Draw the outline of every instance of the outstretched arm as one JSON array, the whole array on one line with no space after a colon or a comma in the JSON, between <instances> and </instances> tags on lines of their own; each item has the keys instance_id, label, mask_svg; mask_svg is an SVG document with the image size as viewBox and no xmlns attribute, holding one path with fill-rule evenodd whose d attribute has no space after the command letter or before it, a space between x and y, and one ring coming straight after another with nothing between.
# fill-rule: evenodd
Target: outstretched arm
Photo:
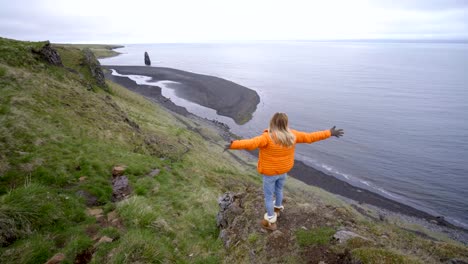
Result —
<instances>
[{"instance_id":1,"label":"outstretched arm","mask_svg":"<svg viewBox=\"0 0 468 264\"><path fill-rule=\"evenodd\" d=\"M254 149L266 146L268 143L268 141L264 134L250 139L238 140L232 141L229 147L229 149L241 149L254 150Z\"/></svg>"},{"instance_id":2,"label":"outstretched arm","mask_svg":"<svg viewBox=\"0 0 468 264\"><path fill-rule=\"evenodd\" d=\"M311 143L329 138L331 136L339 137L343 135L344 133L342 129L337 129L339 130L334 129L336 128L335 126L329 130L326 130L309 133L295 131L296 138L296 142L299 143Z\"/></svg>"}]
</instances>

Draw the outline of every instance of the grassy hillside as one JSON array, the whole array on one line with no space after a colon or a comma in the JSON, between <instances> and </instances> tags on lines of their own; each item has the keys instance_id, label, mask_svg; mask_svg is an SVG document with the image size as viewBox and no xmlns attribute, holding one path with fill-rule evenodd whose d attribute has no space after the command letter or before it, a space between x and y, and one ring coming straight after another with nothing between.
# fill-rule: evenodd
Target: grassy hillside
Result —
<instances>
[{"instance_id":1,"label":"grassy hillside","mask_svg":"<svg viewBox=\"0 0 468 264\"><path fill-rule=\"evenodd\" d=\"M114 228L97 226L98 232L109 233L115 238L119 237L117 244L98 247L96 264L114 247L117 251L113 258L117 263L120 258L150 259L187 260L191 253L197 253L193 260L219 259L220 247L215 222L217 207L217 197L229 182L240 179L249 181L250 177L233 166L227 159L222 157L220 148L212 150L213 146L198 134L187 129L184 123L196 127L190 120L179 121L172 115L140 97L112 84L110 94L101 90L89 91L83 82L89 76L77 74L60 67L50 66L34 56L30 51L31 46L37 44L2 40L0 44L1 109L0 123L0 187L1 197L0 222L8 240L15 241L0 241L8 248L2 248L2 259L23 263L43 262L57 252L64 252L71 263L76 254L93 245L88 229L96 225L96 220L86 215L84 202L76 193L81 190L95 196L106 212L117 210L125 227L125 231ZM116 164L127 165L125 173L130 179L135 196L120 204L111 203L111 169ZM61 48L60 52L65 66L80 70L78 50ZM155 178L145 176L154 169L162 170ZM166 223L159 227L157 223ZM83 182L80 177L87 177Z\"/></svg>"},{"instance_id":2,"label":"grassy hillside","mask_svg":"<svg viewBox=\"0 0 468 264\"><path fill-rule=\"evenodd\" d=\"M30 51L34 48L40 48L43 44L0 39L0 263L43 263L58 253L63 253L63 263L192 263L279 262L302 263L314 260L321 256L330 260L340 255L365 263L436 263L455 258L468 260L468 249L454 242L429 240L385 222L376 222L360 214L348 205L326 192L288 179L287 205L288 209L280 236L289 238L281 243L275 243L275 235L263 232L257 222L263 214L260 177L256 173L252 161L240 153L222 152L224 142L215 129L208 124L174 114L115 84L109 83L109 91L88 85L94 83L82 60L82 54L79 49L67 46L57 47L65 67L52 66ZM226 190L243 194L243 211L232 224L230 238L233 242L227 248L216 225L216 215L219 209L217 200ZM112 168L117 165L124 166L131 188L131 195L122 201L113 201ZM343 227L354 230L370 241L352 240L345 244L330 243L331 234Z\"/></svg>"},{"instance_id":3,"label":"grassy hillside","mask_svg":"<svg viewBox=\"0 0 468 264\"><path fill-rule=\"evenodd\" d=\"M67 48L71 49L76 48L80 50L86 49L87 48L91 50L95 55L98 58L104 58L116 56L120 54L120 53L113 50L117 48L121 48L124 46L118 45L117 45L95 44L54 44L55 47L60 48Z\"/></svg>"}]
</instances>

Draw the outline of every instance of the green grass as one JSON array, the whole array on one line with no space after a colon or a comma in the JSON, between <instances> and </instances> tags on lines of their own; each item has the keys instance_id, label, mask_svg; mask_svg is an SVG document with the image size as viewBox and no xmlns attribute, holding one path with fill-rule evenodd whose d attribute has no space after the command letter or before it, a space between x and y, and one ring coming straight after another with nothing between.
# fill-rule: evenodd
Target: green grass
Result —
<instances>
[{"instance_id":1,"label":"green grass","mask_svg":"<svg viewBox=\"0 0 468 264\"><path fill-rule=\"evenodd\" d=\"M98 90L97 83L92 77L92 74L89 66L85 61L85 57L83 53L80 49L72 48L66 46L58 45L52 45L59 53L61 57L64 66L78 73L80 77L80 81L87 89L95 91ZM62 81L65 79L62 77Z\"/></svg>"},{"instance_id":2,"label":"green grass","mask_svg":"<svg viewBox=\"0 0 468 264\"><path fill-rule=\"evenodd\" d=\"M60 48L76 48L82 50L86 48L88 48L95 54L96 58L106 58L116 56L120 54L120 53L113 50L116 48L120 48L124 46L118 45L94 44L54 44L55 47Z\"/></svg>"},{"instance_id":3,"label":"green grass","mask_svg":"<svg viewBox=\"0 0 468 264\"><path fill-rule=\"evenodd\" d=\"M313 229L309 230L306 230L300 229L296 231L296 238L298 243L301 247L305 247L315 245L325 245L329 243L335 231L333 228L325 227L322 227Z\"/></svg>"},{"instance_id":4,"label":"green grass","mask_svg":"<svg viewBox=\"0 0 468 264\"><path fill-rule=\"evenodd\" d=\"M6 69L2 67L0 67L0 77L4 77L6 74Z\"/></svg>"},{"instance_id":5,"label":"green grass","mask_svg":"<svg viewBox=\"0 0 468 264\"><path fill-rule=\"evenodd\" d=\"M368 247L372 245L372 242L368 240L363 239L359 237L355 237L346 241L346 247L349 249L355 249L359 248Z\"/></svg>"},{"instance_id":6,"label":"green grass","mask_svg":"<svg viewBox=\"0 0 468 264\"><path fill-rule=\"evenodd\" d=\"M53 240L51 236L36 233L25 239L18 241L14 245L7 250L4 250L0 255L0 259L4 260L8 260L8 263L25 263L27 264L44 263L51 257L53 256L52 251L56 248Z\"/></svg>"},{"instance_id":7,"label":"green grass","mask_svg":"<svg viewBox=\"0 0 468 264\"><path fill-rule=\"evenodd\" d=\"M249 235L248 238L249 243L254 244L255 244L255 243L259 238L258 234L257 233L253 233Z\"/></svg>"},{"instance_id":8,"label":"green grass","mask_svg":"<svg viewBox=\"0 0 468 264\"><path fill-rule=\"evenodd\" d=\"M174 259L173 255L157 237L155 234L148 230L144 229L134 229L130 230L118 240L109 244L102 244L97 248L96 259L95 257L91 263L161 263L165 260L170 259Z\"/></svg>"},{"instance_id":9,"label":"green grass","mask_svg":"<svg viewBox=\"0 0 468 264\"><path fill-rule=\"evenodd\" d=\"M377 248L360 248L352 251L352 256L359 260L364 264L380 263L381 264L393 264L397 263L402 264L413 264L422 263L417 260L413 258L408 257L389 250Z\"/></svg>"},{"instance_id":10,"label":"green grass","mask_svg":"<svg viewBox=\"0 0 468 264\"><path fill-rule=\"evenodd\" d=\"M44 262L58 252L65 252L68 262L73 262L75 256L93 244L83 231L90 225L95 225L95 219L85 215L85 201L76 194L80 190L86 191L97 198L107 213L116 208L126 231L104 227L97 233L118 239L114 242L98 246L96 264L104 259L109 263L118 263L129 259L152 262L172 260L179 262L218 262L222 252L215 221L218 206L216 201L226 182L241 181L252 181L250 174L243 174L244 168L237 168L221 148L210 143L198 134L186 129L186 125L165 110L117 85L110 83L110 93L97 88L89 92L86 84L93 81L80 64L82 57L80 50L69 47L58 48L65 66L76 71L48 66L29 51L42 44L17 42L1 39L4 45L0 49L1 88L0 109L0 206L1 238L6 247L0 248L0 257L7 257L18 263ZM127 165L126 174L134 192L132 197L116 204L111 202L111 168L118 164ZM155 178L145 176L155 168L162 170ZM129 125L124 119L132 120L140 126L138 130ZM13 59L16 52L28 65ZM193 121L186 119L185 123L196 126ZM38 243L42 240L50 241L44 246ZM86 176L85 182L78 181L81 176ZM222 139L213 136L213 142ZM216 135L212 132L205 131L207 135Z\"/></svg>"},{"instance_id":11,"label":"green grass","mask_svg":"<svg viewBox=\"0 0 468 264\"><path fill-rule=\"evenodd\" d=\"M16 239L24 237L31 234L35 231L50 228L55 229L66 228L77 223L83 222L86 218L83 205L79 203L77 198L72 194L66 192L58 193L52 193L48 187L33 183L23 187L16 188L5 195L1 196L0 211L0 240L0 244L6 244L6 239Z\"/></svg>"},{"instance_id":12,"label":"green grass","mask_svg":"<svg viewBox=\"0 0 468 264\"><path fill-rule=\"evenodd\" d=\"M153 208L152 204L148 198L140 196L134 196L118 204L117 210L122 217L125 222L125 225L131 227L150 227L151 223L157 219L158 215L157 211Z\"/></svg>"},{"instance_id":13,"label":"green grass","mask_svg":"<svg viewBox=\"0 0 468 264\"><path fill-rule=\"evenodd\" d=\"M21 67L29 69L45 68L44 63L39 60L37 55L32 54L31 49L39 50L46 42L27 42L8 39L0 37L0 61L2 61L9 65L16 67Z\"/></svg>"},{"instance_id":14,"label":"green grass","mask_svg":"<svg viewBox=\"0 0 468 264\"><path fill-rule=\"evenodd\" d=\"M114 227L106 227L108 228L101 229L99 232L100 235L102 236L106 236L114 240L116 240L120 238L121 236L121 231L118 229Z\"/></svg>"}]
</instances>

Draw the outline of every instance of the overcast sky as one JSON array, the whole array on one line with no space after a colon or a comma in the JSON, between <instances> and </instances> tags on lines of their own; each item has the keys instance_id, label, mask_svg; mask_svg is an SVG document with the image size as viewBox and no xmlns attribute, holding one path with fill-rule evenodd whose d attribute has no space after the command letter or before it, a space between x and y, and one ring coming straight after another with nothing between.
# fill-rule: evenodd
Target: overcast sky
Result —
<instances>
[{"instance_id":1,"label":"overcast sky","mask_svg":"<svg viewBox=\"0 0 468 264\"><path fill-rule=\"evenodd\" d=\"M115 0L0 0L0 36L24 40L49 40L53 42L84 43L122 43L195 42L269 40L316 40L349 39L468 39L468 0L338 0L280 0L162 0L130 0L125 1Z\"/></svg>"}]
</instances>

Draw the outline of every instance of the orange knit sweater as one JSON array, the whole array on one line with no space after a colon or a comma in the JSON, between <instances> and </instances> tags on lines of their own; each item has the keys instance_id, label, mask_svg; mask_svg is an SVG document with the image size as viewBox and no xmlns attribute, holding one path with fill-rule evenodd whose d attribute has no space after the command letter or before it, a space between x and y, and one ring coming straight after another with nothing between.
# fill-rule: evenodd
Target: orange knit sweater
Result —
<instances>
[{"instance_id":1,"label":"orange knit sweater","mask_svg":"<svg viewBox=\"0 0 468 264\"><path fill-rule=\"evenodd\" d=\"M310 143L326 139L331 136L331 132L327 130L309 133L301 132L291 129L291 132L295 135L296 140L294 145L290 147L284 147L274 143L269 134L268 130L264 130L263 134L252 139L236 140L231 143L230 149L244 149L253 150L257 148L260 149L257 169L259 173L270 176L286 173L291 170L294 164L294 159L295 143Z\"/></svg>"}]
</instances>

